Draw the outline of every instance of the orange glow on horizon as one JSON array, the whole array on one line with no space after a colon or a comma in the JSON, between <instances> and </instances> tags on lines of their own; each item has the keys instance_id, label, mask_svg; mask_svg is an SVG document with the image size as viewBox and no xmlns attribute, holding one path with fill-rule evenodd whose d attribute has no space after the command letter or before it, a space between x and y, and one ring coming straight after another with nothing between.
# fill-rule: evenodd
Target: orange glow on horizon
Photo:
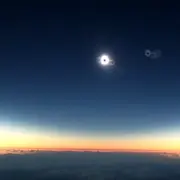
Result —
<instances>
[{"instance_id":1,"label":"orange glow on horizon","mask_svg":"<svg viewBox=\"0 0 180 180\"><path fill-rule=\"evenodd\" d=\"M163 141L151 140L128 140L130 141L125 140L121 140L113 142L114 141L107 141L103 142L94 140L95 141L83 140L69 140L65 141L58 139L60 140L55 140L49 139L49 142L46 138L46 143L40 139L38 140L33 142L27 141L29 140L25 141L28 143L18 143L17 142L9 144L4 145L0 144L0 148L14 148L27 149L31 149L60 150L80 150L84 151L85 150L89 151L87 150L112 151L135 151L140 152L149 151L166 151L171 152L180 151L180 146L178 143L174 142Z\"/></svg>"},{"instance_id":2,"label":"orange glow on horizon","mask_svg":"<svg viewBox=\"0 0 180 180\"><path fill-rule=\"evenodd\" d=\"M17 131L6 128L0 128L0 148L5 148L34 149L40 149L61 150L65 149L70 150L80 150L85 151L83 150L108 151L133 151L140 152L149 151L147 152L154 151L162 151L175 152L180 151L180 139L178 135L170 136L144 136L125 139L121 138L114 137L108 138L101 138L97 137L96 139L91 137L92 138L73 136L68 136L63 134L59 135L55 135L44 133L31 133L23 132L19 130Z\"/></svg>"}]
</instances>

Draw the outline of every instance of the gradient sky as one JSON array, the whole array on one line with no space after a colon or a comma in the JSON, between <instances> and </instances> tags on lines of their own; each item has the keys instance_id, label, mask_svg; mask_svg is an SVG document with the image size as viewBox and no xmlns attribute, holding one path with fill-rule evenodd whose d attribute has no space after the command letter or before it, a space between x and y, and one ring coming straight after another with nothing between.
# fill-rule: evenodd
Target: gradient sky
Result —
<instances>
[{"instance_id":1,"label":"gradient sky","mask_svg":"<svg viewBox=\"0 0 180 180\"><path fill-rule=\"evenodd\" d=\"M178 9L174 7L163 7L159 8L153 5L139 6L109 5L101 4L84 6L83 4L70 7L62 5L36 4L37 5L5 6L0 7L0 127L0 147L53 148L125 149L160 150L180 150L180 73L179 69L180 63L179 59L180 45L180 25ZM98 56L104 52L109 53L116 62L116 66L110 71L106 71L99 67L96 61ZM154 60L147 58L144 54L145 49L161 49L162 57Z\"/></svg>"}]
</instances>

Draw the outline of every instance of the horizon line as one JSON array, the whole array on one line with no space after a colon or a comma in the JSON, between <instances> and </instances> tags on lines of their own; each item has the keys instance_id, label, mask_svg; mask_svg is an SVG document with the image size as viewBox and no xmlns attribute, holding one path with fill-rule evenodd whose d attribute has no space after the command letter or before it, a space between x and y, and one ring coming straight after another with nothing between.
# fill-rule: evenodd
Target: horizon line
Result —
<instances>
[{"instance_id":1,"label":"horizon line","mask_svg":"<svg viewBox=\"0 0 180 180\"><path fill-rule=\"evenodd\" d=\"M84 151L99 152L137 152L141 153L146 152L152 152L156 153L165 152L180 152L180 150L156 150L140 149L100 149L96 148L98 149L84 148L28 148L12 147L0 147L0 150L14 150L12 149L17 150L32 150L49 151L59 151L57 152L66 151L75 151L80 152Z\"/></svg>"}]
</instances>

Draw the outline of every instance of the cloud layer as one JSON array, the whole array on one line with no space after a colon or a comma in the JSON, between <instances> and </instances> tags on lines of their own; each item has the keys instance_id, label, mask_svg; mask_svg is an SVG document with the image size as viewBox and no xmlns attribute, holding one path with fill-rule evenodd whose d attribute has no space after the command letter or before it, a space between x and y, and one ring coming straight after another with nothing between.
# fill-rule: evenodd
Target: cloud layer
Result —
<instances>
[{"instance_id":1,"label":"cloud layer","mask_svg":"<svg viewBox=\"0 0 180 180\"><path fill-rule=\"evenodd\" d=\"M76 152L37 152L32 154L8 154L0 156L0 175L1 179L6 180L20 179L35 180L47 180L66 179L71 180L78 179L76 180L97 179L107 179L111 180L118 179L134 180L145 179L159 180L164 179L166 180L173 179L173 180L180 179L180 173L179 169L180 165L180 159L172 159L158 154L126 153L108 153Z\"/></svg>"}]
</instances>

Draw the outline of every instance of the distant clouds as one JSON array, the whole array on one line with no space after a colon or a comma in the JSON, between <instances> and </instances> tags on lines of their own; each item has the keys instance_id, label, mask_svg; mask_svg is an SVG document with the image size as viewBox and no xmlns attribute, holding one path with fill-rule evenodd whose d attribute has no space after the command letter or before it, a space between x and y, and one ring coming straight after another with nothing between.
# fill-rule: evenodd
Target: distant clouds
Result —
<instances>
[{"instance_id":1,"label":"distant clouds","mask_svg":"<svg viewBox=\"0 0 180 180\"><path fill-rule=\"evenodd\" d=\"M167 180L170 179L176 180L180 179L180 171L179 173L180 160L176 159L167 158L158 154L144 153L115 153L71 152L35 152L37 153L23 154L8 154L0 156L0 177L4 180L13 180L13 178L31 180L47 180L66 179L71 180L103 179L108 179L110 180L119 179L133 180L146 179L150 180L163 179Z\"/></svg>"},{"instance_id":2,"label":"distant clouds","mask_svg":"<svg viewBox=\"0 0 180 180\"><path fill-rule=\"evenodd\" d=\"M12 154L10 153L15 154L22 154L35 153L39 152L39 150L34 150L28 149L30 150L15 149L6 149L8 150L4 150L4 154Z\"/></svg>"},{"instance_id":3,"label":"distant clouds","mask_svg":"<svg viewBox=\"0 0 180 180\"><path fill-rule=\"evenodd\" d=\"M175 158L180 159L180 152L178 153L163 153L160 155L171 158Z\"/></svg>"}]
</instances>

